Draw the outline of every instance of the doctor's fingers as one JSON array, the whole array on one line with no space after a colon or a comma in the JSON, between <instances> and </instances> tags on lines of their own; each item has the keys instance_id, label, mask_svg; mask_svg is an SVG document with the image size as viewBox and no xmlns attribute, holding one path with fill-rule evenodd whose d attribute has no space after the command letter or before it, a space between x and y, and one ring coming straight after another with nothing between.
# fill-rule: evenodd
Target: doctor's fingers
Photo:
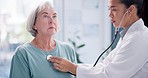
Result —
<instances>
[{"instance_id":1,"label":"doctor's fingers","mask_svg":"<svg viewBox=\"0 0 148 78\"><path fill-rule=\"evenodd\" d=\"M61 57L53 56L52 55L51 59L55 59L59 60L63 59Z\"/></svg>"},{"instance_id":2,"label":"doctor's fingers","mask_svg":"<svg viewBox=\"0 0 148 78\"><path fill-rule=\"evenodd\" d=\"M67 70L62 67L62 65L55 63L53 63L53 65L55 69L63 72L67 72Z\"/></svg>"},{"instance_id":3,"label":"doctor's fingers","mask_svg":"<svg viewBox=\"0 0 148 78\"><path fill-rule=\"evenodd\" d=\"M52 57L48 60L54 63L58 63L58 65L61 61L62 60L56 57Z\"/></svg>"},{"instance_id":4,"label":"doctor's fingers","mask_svg":"<svg viewBox=\"0 0 148 78\"><path fill-rule=\"evenodd\" d=\"M54 68L58 70L60 70L60 67L58 63L53 63Z\"/></svg>"}]
</instances>

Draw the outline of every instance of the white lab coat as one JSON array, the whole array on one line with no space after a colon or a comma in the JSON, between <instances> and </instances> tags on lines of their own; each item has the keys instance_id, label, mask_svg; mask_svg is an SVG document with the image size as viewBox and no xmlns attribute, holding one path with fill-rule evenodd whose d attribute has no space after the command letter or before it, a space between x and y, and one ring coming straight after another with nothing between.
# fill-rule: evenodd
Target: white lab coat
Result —
<instances>
[{"instance_id":1,"label":"white lab coat","mask_svg":"<svg viewBox=\"0 0 148 78\"><path fill-rule=\"evenodd\" d=\"M77 72L76 75L77 78L148 78L148 28L145 27L142 19L140 19L134 23L128 30L125 35L123 39L120 39L115 49L106 57L102 63L99 63L95 66L97 67L92 67L92 65L87 65L81 64L83 65L78 65L76 72Z\"/></svg>"}]
</instances>

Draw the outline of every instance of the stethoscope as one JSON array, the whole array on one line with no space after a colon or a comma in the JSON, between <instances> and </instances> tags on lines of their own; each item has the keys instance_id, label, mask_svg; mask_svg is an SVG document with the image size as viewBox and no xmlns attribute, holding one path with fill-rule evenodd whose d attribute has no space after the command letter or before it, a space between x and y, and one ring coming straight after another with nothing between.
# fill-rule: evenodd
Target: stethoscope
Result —
<instances>
[{"instance_id":1,"label":"stethoscope","mask_svg":"<svg viewBox=\"0 0 148 78\"><path fill-rule=\"evenodd\" d=\"M99 56L95 62L93 66L94 68L104 53L106 53L107 50L112 46L116 39L119 32L119 29L122 23L124 18L125 18L125 15L130 11L128 11L126 12L125 13L122 18L119 24L119 27L115 29L114 39L113 40L109 46L109 47L106 48ZM53 55L47 55L46 59L49 60L52 56ZM75 76L76 76L76 75L69 72L66 72Z\"/></svg>"},{"instance_id":2,"label":"stethoscope","mask_svg":"<svg viewBox=\"0 0 148 78\"><path fill-rule=\"evenodd\" d=\"M124 14L119 24L119 27L114 29L116 30L115 31L114 38L111 43L99 56L95 62L93 66L94 68L104 53L106 53L107 50L112 46L116 39L119 32L119 30L124 19L126 14L130 12L129 11L128 9Z\"/></svg>"},{"instance_id":3,"label":"stethoscope","mask_svg":"<svg viewBox=\"0 0 148 78\"><path fill-rule=\"evenodd\" d=\"M105 52L106 54L106 52L114 43L117 37L117 35L119 31L116 29L117 31L115 33L114 38L111 43L99 56L95 62L93 66L94 68L98 62L103 55Z\"/></svg>"},{"instance_id":4,"label":"stethoscope","mask_svg":"<svg viewBox=\"0 0 148 78\"><path fill-rule=\"evenodd\" d=\"M130 12L128 11L126 12L125 13L122 18L119 24L119 27L115 29L115 33L114 38L110 45L101 53L95 62L93 66L94 68L104 53L106 53L107 50L112 46L116 39L119 32L119 29L123 21L123 19L124 19L126 14ZM53 56L51 55L49 55L45 58L48 60Z\"/></svg>"}]
</instances>

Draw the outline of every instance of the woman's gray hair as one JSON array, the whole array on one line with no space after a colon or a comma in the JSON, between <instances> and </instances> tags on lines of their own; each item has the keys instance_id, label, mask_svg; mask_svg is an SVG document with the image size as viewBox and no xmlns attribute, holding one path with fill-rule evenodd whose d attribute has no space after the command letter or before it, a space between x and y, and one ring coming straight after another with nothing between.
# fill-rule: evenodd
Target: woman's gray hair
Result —
<instances>
[{"instance_id":1,"label":"woman's gray hair","mask_svg":"<svg viewBox=\"0 0 148 78\"><path fill-rule=\"evenodd\" d=\"M52 2L47 1L45 2L43 2L32 11L27 20L27 31L31 33L31 35L35 37L37 33L37 30L34 29L34 27L36 20L37 16L41 11L45 9L45 7L48 7L49 8L54 6L50 3Z\"/></svg>"}]
</instances>

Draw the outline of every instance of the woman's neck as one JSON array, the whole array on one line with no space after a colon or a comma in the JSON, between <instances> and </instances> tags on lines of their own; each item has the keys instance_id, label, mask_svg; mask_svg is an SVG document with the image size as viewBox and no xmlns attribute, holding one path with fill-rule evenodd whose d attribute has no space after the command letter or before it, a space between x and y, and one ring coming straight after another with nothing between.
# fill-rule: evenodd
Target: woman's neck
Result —
<instances>
[{"instance_id":1,"label":"woman's neck","mask_svg":"<svg viewBox=\"0 0 148 78\"><path fill-rule=\"evenodd\" d=\"M54 42L54 38L53 40L52 37L45 38L41 37L37 37L37 35L32 41L31 43L38 48L39 48L45 51L50 51L54 49L56 45L55 40Z\"/></svg>"}]
</instances>

